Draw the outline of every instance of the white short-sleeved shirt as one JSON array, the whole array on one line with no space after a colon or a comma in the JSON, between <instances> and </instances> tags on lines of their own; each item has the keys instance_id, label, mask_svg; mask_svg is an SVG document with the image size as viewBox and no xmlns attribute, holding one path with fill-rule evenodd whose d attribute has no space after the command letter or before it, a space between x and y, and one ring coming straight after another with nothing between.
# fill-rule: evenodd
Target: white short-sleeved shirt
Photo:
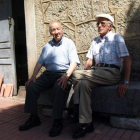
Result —
<instances>
[{"instance_id":1,"label":"white short-sleeved shirt","mask_svg":"<svg viewBox=\"0 0 140 140\"><path fill-rule=\"evenodd\" d=\"M94 38L94 39L91 44L90 48L87 54L87 57L95 60L95 66L100 63L113 64L114 64L120 67L122 62L122 57L129 56L129 53L126 46L123 38L120 34L115 33L114 34L111 30L107 35L103 37L104 38L98 37Z\"/></svg>"},{"instance_id":2,"label":"white short-sleeved shirt","mask_svg":"<svg viewBox=\"0 0 140 140\"><path fill-rule=\"evenodd\" d=\"M63 36L60 42L56 45L54 42L54 40L49 41L44 47L43 46L42 52L39 58L38 63L39 63L46 67L47 70L52 71L67 70L72 62L77 62L78 66L80 63L77 53L75 45L73 41Z\"/></svg>"}]
</instances>

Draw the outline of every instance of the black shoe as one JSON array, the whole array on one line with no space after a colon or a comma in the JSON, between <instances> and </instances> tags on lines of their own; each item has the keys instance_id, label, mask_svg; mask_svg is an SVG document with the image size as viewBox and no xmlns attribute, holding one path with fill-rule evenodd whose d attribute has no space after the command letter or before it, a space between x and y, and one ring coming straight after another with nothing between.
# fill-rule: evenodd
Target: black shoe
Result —
<instances>
[{"instance_id":1,"label":"black shoe","mask_svg":"<svg viewBox=\"0 0 140 140\"><path fill-rule=\"evenodd\" d=\"M79 121L79 120L78 116L70 115L63 121L66 123L78 123Z\"/></svg>"},{"instance_id":2,"label":"black shoe","mask_svg":"<svg viewBox=\"0 0 140 140\"><path fill-rule=\"evenodd\" d=\"M87 134L85 133L90 133L94 131L93 123L86 123L88 124L83 124L73 135L73 137L72 135L73 139L81 138L85 136Z\"/></svg>"},{"instance_id":3,"label":"black shoe","mask_svg":"<svg viewBox=\"0 0 140 140\"><path fill-rule=\"evenodd\" d=\"M53 125L49 133L49 136L52 137L59 136L57 135L61 134L62 129L63 127L62 122L56 122L54 121Z\"/></svg>"},{"instance_id":4,"label":"black shoe","mask_svg":"<svg viewBox=\"0 0 140 140\"><path fill-rule=\"evenodd\" d=\"M33 127L35 127L41 125L40 119L37 115L37 117L34 117L30 116L29 119L24 123L26 124L21 125L19 128L20 131L23 131L28 130Z\"/></svg>"}]
</instances>

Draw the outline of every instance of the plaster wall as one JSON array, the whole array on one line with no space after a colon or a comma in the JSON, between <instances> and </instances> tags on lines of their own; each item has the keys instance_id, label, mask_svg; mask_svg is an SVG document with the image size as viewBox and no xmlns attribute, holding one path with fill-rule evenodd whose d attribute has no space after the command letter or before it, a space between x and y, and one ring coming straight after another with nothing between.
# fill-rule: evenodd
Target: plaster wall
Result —
<instances>
[{"instance_id":1,"label":"plaster wall","mask_svg":"<svg viewBox=\"0 0 140 140\"><path fill-rule=\"evenodd\" d=\"M131 80L140 80L140 13L140 0L103 0L105 1L99 0L25 0L25 5L26 27L27 41L28 63L29 78L31 76L36 62L41 52L44 45L52 38L49 33L49 23L55 20L59 20L62 22L65 29L65 33L64 35L71 39L75 42L80 60L81 64L78 69L82 69L86 61L86 54L90 46L92 39L98 35L95 18L96 15L102 13L106 13L110 14L114 17L115 21L113 31L121 34L125 39L126 43L132 59L132 69ZM45 69L43 68L40 73Z\"/></svg>"}]
</instances>

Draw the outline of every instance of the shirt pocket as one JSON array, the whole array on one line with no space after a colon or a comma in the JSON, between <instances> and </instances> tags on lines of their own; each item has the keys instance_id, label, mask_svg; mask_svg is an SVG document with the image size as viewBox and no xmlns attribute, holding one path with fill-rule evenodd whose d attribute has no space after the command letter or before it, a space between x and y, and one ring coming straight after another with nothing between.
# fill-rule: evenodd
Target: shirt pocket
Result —
<instances>
[{"instance_id":1,"label":"shirt pocket","mask_svg":"<svg viewBox=\"0 0 140 140\"><path fill-rule=\"evenodd\" d=\"M108 64L112 64L114 60L115 58L116 60L116 52L115 43L113 42L109 42L105 43L105 45L103 51L104 49L103 58L104 62Z\"/></svg>"},{"instance_id":2,"label":"shirt pocket","mask_svg":"<svg viewBox=\"0 0 140 140\"><path fill-rule=\"evenodd\" d=\"M100 58L100 49L95 49L93 53L94 58L95 62L95 64L101 63Z\"/></svg>"}]
</instances>

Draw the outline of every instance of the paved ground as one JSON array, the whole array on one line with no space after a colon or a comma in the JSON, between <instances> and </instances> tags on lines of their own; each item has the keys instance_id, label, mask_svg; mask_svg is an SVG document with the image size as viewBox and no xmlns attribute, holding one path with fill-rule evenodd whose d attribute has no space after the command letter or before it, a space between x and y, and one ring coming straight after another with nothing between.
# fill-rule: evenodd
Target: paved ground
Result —
<instances>
[{"instance_id":1,"label":"paved ground","mask_svg":"<svg viewBox=\"0 0 140 140\"><path fill-rule=\"evenodd\" d=\"M78 126L78 124L64 124L64 128L62 133L60 136L53 138L48 137L48 133L52 124L52 120L48 117L48 118L43 116L41 112L41 107L39 107L39 115L41 119L42 125L23 132L18 131L18 129L19 125L23 124L28 117L28 115L23 113L24 103L15 102L15 100L9 100L2 98L0 98L0 140L72 140L72 135ZM78 140L140 140L140 131L131 130L127 130L123 129L113 128L109 125L109 121L108 118L102 117L95 117L94 120L95 131L94 132L87 135L83 138Z\"/></svg>"}]
</instances>

